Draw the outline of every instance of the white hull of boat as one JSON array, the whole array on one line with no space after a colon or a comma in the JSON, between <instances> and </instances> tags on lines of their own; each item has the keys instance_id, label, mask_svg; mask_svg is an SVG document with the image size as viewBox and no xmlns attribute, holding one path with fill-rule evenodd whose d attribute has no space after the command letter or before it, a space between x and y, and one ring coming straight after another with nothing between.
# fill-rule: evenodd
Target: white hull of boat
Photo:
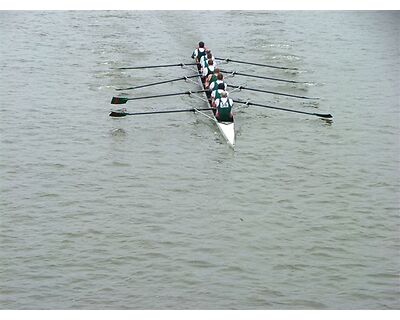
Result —
<instances>
[{"instance_id":1,"label":"white hull of boat","mask_svg":"<svg viewBox=\"0 0 400 320\"><path fill-rule=\"evenodd\" d=\"M215 118L215 121L220 131L226 140L228 144L232 147L234 147L235 143L235 133L234 122L218 122Z\"/></svg>"}]
</instances>

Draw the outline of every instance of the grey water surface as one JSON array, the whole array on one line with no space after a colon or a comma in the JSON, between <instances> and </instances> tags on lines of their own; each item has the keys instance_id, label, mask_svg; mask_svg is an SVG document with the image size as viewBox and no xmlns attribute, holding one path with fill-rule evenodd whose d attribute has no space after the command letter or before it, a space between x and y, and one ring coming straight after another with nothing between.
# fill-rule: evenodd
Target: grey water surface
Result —
<instances>
[{"instance_id":1,"label":"grey water surface","mask_svg":"<svg viewBox=\"0 0 400 320\"><path fill-rule=\"evenodd\" d=\"M1 11L0 22L0 309L400 309L399 174L399 71L399 12L244 11ZM114 89L192 75L192 69L172 68L121 71L118 67L191 62L190 56L199 39L204 41L216 56L300 69L296 72L230 63L223 66L227 70L306 82L299 85L237 76L227 79L228 83L322 99L310 101L247 91L233 92L231 97L301 111L333 114L333 123L311 116L263 108L234 106L238 140L234 151L228 147L214 123L201 115L190 113L114 118L108 117L112 95L142 96L198 89L195 83L182 81L120 93ZM206 107L203 101L195 97L182 96L131 101L125 105L130 112Z\"/></svg>"}]
</instances>

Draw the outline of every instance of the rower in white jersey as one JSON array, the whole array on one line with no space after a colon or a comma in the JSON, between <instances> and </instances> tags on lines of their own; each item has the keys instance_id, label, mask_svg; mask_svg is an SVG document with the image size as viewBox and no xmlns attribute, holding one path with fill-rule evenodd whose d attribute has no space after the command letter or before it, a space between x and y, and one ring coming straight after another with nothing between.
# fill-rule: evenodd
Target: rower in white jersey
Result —
<instances>
[{"instance_id":1,"label":"rower in white jersey","mask_svg":"<svg viewBox=\"0 0 400 320\"><path fill-rule=\"evenodd\" d=\"M191 57L196 60L197 63L199 63L202 57L205 56L206 56L206 50L207 50L205 46L204 42L200 41L197 48L193 52Z\"/></svg>"},{"instance_id":2,"label":"rower in white jersey","mask_svg":"<svg viewBox=\"0 0 400 320\"><path fill-rule=\"evenodd\" d=\"M216 110L215 117L216 117L218 121L227 122L232 122L233 120L232 108L233 106L233 100L229 98L228 99L228 95L226 91L223 91L220 98L215 100L214 104L216 108Z\"/></svg>"}]
</instances>

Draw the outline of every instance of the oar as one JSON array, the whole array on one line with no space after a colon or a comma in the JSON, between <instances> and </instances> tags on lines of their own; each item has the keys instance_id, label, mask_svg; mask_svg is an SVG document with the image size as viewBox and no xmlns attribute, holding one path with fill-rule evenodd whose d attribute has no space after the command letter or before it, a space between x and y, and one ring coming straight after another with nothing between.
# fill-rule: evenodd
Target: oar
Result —
<instances>
[{"instance_id":1,"label":"oar","mask_svg":"<svg viewBox=\"0 0 400 320\"><path fill-rule=\"evenodd\" d=\"M217 57L214 59L229 62L239 63L243 64L259 66L273 68L277 69L290 70L299 70L296 68L292 68L275 66L271 65L256 63L243 61L230 59L228 58L217 58Z\"/></svg>"},{"instance_id":2,"label":"oar","mask_svg":"<svg viewBox=\"0 0 400 320\"><path fill-rule=\"evenodd\" d=\"M165 94L148 96L138 97L127 98L125 97L113 97L111 101L111 104L125 104L127 101L132 100L146 99L160 97L175 96L188 94L189 95L193 93L199 93L209 91L207 90L199 90L197 91L190 91L175 93Z\"/></svg>"},{"instance_id":3,"label":"oar","mask_svg":"<svg viewBox=\"0 0 400 320\"><path fill-rule=\"evenodd\" d=\"M199 109L191 108L193 109L186 109L168 110L160 111L146 112L130 113L124 112L112 111L109 115L109 116L114 117L123 117L129 115L134 115L132 116L141 115L146 115L159 114L174 113L189 112L204 111L208 110L212 110L211 108L207 108Z\"/></svg>"},{"instance_id":4,"label":"oar","mask_svg":"<svg viewBox=\"0 0 400 320\"><path fill-rule=\"evenodd\" d=\"M277 107L267 105L248 102L237 100L233 100L234 102L251 106L251 105L261 107L279 110L297 113L316 116L323 118L332 118L332 115L330 114L326 114L312 113L295 110Z\"/></svg>"},{"instance_id":5,"label":"oar","mask_svg":"<svg viewBox=\"0 0 400 320\"><path fill-rule=\"evenodd\" d=\"M262 79L277 81L289 83L302 84L308 83L306 82L301 82L292 80L288 80L284 79L270 77L262 76L247 74L234 71L232 72L223 70L219 70L223 73L227 73L232 75L233 76L237 75L241 76L250 77L261 79Z\"/></svg>"},{"instance_id":6,"label":"oar","mask_svg":"<svg viewBox=\"0 0 400 320\"><path fill-rule=\"evenodd\" d=\"M124 67L116 68L120 70L137 69L142 69L155 68L172 67L179 67L177 66L183 67L189 65L196 65L196 63L190 63L186 64L182 63L177 63L179 64L168 64L160 65L142 66L128 67Z\"/></svg>"},{"instance_id":7,"label":"oar","mask_svg":"<svg viewBox=\"0 0 400 320\"><path fill-rule=\"evenodd\" d=\"M241 90L246 90L258 92L267 93L271 94L284 96L298 98L304 99L315 100L319 99L320 98L309 97L296 95L288 94L277 92L265 90L250 88L242 86L229 85L229 84L226 86L233 88L235 88Z\"/></svg>"},{"instance_id":8,"label":"oar","mask_svg":"<svg viewBox=\"0 0 400 320\"><path fill-rule=\"evenodd\" d=\"M162 81L148 84L136 86L135 87L119 88L115 89L118 91L131 90L141 88L158 85L161 84L177 81L184 80L191 78L197 77L201 76L198 74L197 75L187 76L173 79L169 80Z\"/></svg>"}]
</instances>

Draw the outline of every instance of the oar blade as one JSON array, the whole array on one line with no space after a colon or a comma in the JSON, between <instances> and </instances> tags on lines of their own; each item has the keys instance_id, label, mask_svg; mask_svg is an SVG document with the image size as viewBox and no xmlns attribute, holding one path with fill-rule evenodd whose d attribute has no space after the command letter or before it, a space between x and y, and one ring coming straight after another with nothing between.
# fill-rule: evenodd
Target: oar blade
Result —
<instances>
[{"instance_id":1,"label":"oar blade","mask_svg":"<svg viewBox=\"0 0 400 320\"><path fill-rule=\"evenodd\" d=\"M327 119L331 119L334 117L330 114L319 114L315 113L316 116Z\"/></svg>"},{"instance_id":2,"label":"oar blade","mask_svg":"<svg viewBox=\"0 0 400 320\"><path fill-rule=\"evenodd\" d=\"M111 111L109 115L111 117L124 117L128 114L126 112L122 111Z\"/></svg>"},{"instance_id":3,"label":"oar blade","mask_svg":"<svg viewBox=\"0 0 400 320\"><path fill-rule=\"evenodd\" d=\"M128 100L128 98L118 97L113 97L111 101L111 104L125 104Z\"/></svg>"}]
</instances>

